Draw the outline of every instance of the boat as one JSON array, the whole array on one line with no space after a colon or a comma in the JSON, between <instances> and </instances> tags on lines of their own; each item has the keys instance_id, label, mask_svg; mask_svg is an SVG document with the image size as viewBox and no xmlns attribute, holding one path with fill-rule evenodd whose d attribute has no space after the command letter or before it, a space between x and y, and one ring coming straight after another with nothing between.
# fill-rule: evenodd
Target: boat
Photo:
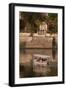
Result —
<instances>
[{"instance_id":1,"label":"boat","mask_svg":"<svg viewBox=\"0 0 66 90\"><path fill-rule=\"evenodd\" d=\"M46 55L34 54L33 57L33 65L36 66L36 65L41 66L47 66L50 59L50 56Z\"/></svg>"}]
</instances>

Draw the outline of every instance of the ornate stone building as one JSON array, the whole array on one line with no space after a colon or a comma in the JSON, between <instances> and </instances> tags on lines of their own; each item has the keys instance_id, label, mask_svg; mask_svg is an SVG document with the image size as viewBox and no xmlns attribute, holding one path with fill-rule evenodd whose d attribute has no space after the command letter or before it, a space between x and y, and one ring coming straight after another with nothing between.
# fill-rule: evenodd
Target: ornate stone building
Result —
<instances>
[{"instance_id":1,"label":"ornate stone building","mask_svg":"<svg viewBox=\"0 0 66 90\"><path fill-rule=\"evenodd\" d=\"M39 26L38 34L41 35L45 35L46 37L47 30L47 26L46 22L42 22Z\"/></svg>"}]
</instances>

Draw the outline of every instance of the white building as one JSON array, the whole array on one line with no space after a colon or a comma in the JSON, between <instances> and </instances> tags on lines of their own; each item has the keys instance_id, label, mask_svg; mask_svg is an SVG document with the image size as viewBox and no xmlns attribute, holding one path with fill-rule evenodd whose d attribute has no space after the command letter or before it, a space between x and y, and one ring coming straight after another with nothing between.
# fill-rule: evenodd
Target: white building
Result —
<instances>
[{"instance_id":1,"label":"white building","mask_svg":"<svg viewBox=\"0 0 66 90\"><path fill-rule=\"evenodd\" d=\"M46 22L42 22L39 27L38 34L43 35L47 36L46 35L47 30L47 26Z\"/></svg>"}]
</instances>

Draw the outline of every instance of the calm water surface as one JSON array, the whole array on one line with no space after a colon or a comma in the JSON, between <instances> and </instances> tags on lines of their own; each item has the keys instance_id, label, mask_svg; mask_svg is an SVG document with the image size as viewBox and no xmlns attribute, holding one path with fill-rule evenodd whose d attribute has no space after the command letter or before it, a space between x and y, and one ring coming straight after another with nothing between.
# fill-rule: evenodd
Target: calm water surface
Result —
<instances>
[{"instance_id":1,"label":"calm water surface","mask_svg":"<svg viewBox=\"0 0 66 90\"><path fill-rule=\"evenodd\" d=\"M40 77L53 76L57 76L58 74L58 70L57 66L58 64L57 53L57 49L22 49L20 52L20 66L19 64L20 68L20 76L19 74L20 78L34 77ZM33 56L34 54L38 54L50 56L50 58L47 66L44 66L40 64L39 65L35 65L35 63L33 61Z\"/></svg>"}]
</instances>

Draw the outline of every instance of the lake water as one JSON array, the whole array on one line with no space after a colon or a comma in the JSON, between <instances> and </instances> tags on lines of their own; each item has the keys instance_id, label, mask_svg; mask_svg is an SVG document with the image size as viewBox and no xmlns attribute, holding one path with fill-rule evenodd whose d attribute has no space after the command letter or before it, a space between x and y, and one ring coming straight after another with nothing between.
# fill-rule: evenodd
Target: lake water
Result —
<instances>
[{"instance_id":1,"label":"lake water","mask_svg":"<svg viewBox=\"0 0 66 90\"><path fill-rule=\"evenodd\" d=\"M57 55L58 57L57 53L57 49L22 49L20 52L20 66L19 64L20 68L20 74L19 72L20 76L19 74L20 78L36 77L43 77L56 76L58 75L58 65L57 67L58 63L58 59ZM44 66L41 64L36 64L36 66L33 60L33 57L35 54L44 55L50 56L50 59L48 60L48 64Z\"/></svg>"}]
</instances>

